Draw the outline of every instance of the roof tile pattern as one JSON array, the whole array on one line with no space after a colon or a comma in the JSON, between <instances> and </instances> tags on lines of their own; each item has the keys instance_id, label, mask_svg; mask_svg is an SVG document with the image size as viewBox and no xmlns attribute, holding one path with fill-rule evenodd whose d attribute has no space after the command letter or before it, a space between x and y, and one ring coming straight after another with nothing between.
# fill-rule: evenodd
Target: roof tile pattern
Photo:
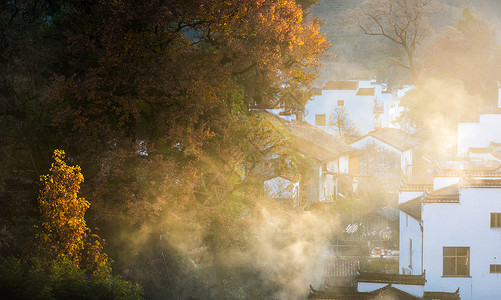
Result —
<instances>
[{"instance_id":1,"label":"roof tile pattern","mask_svg":"<svg viewBox=\"0 0 501 300\"><path fill-rule=\"evenodd\" d=\"M374 93L374 88L359 88L356 95L359 96L374 96L375 92Z\"/></svg>"},{"instance_id":2,"label":"roof tile pattern","mask_svg":"<svg viewBox=\"0 0 501 300\"><path fill-rule=\"evenodd\" d=\"M323 89L324 90L357 90L358 86L358 81L327 81Z\"/></svg>"},{"instance_id":3,"label":"roof tile pattern","mask_svg":"<svg viewBox=\"0 0 501 300\"><path fill-rule=\"evenodd\" d=\"M314 126L304 122L300 123L296 123L284 122L285 125L292 139L292 147L299 152L305 155L311 156L319 160L324 162L337 159L340 156L345 153L355 150L337 138Z\"/></svg>"}]
</instances>

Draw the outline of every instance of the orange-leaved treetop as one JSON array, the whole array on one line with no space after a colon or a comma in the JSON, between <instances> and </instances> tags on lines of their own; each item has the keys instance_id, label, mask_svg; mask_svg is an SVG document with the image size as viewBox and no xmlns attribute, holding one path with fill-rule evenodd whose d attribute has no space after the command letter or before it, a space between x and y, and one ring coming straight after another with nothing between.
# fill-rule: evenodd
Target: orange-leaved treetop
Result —
<instances>
[{"instance_id":1,"label":"orange-leaved treetop","mask_svg":"<svg viewBox=\"0 0 501 300\"><path fill-rule=\"evenodd\" d=\"M66 153L62 150L55 150L53 156L54 161L51 166L49 174L41 176L42 186L38 199L41 215L43 221L39 235L41 247L49 252L49 257L67 259L92 272L103 267L109 258L103 251L101 240L97 235L91 233L84 218L85 213L91 204L84 198L78 196L80 185L84 180L79 166L68 166L64 160Z\"/></svg>"}]
</instances>

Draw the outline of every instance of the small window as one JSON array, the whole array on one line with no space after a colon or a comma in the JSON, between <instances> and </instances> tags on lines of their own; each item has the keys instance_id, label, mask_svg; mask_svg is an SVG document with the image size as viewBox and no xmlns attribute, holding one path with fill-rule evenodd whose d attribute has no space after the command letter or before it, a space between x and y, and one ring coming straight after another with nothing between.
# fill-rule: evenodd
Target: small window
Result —
<instances>
[{"instance_id":1,"label":"small window","mask_svg":"<svg viewBox=\"0 0 501 300\"><path fill-rule=\"evenodd\" d=\"M491 213L491 228L501 228L501 213Z\"/></svg>"},{"instance_id":2,"label":"small window","mask_svg":"<svg viewBox=\"0 0 501 300\"><path fill-rule=\"evenodd\" d=\"M316 114L315 117L315 126L325 126L326 124L326 118L325 114Z\"/></svg>"},{"instance_id":3,"label":"small window","mask_svg":"<svg viewBox=\"0 0 501 300\"><path fill-rule=\"evenodd\" d=\"M409 255L410 259L409 268L413 269L412 268L412 259L413 247L413 243L412 239L409 239Z\"/></svg>"},{"instance_id":4,"label":"small window","mask_svg":"<svg viewBox=\"0 0 501 300\"><path fill-rule=\"evenodd\" d=\"M470 247L443 247L443 276L455 276L459 277L464 276L469 276L470 262L469 263L470 255Z\"/></svg>"},{"instance_id":5,"label":"small window","mask_svg":"<svg viewBox=\"0 0 501 300\"><path fill-rule=\"evenodd\" d=\"M337 100L337 106L342 107L344 106L344 100Z\"/></svg>"},{"instance_id":6,"label":"small window","mask_svg":"<svg viewBox=\"0 0 501 300\"><path fill-rule=\"evenodd\" d=\"M501 265L495 265L491 264L490 267L490 273L501 273Z\"/></svg>"}]
</instances>

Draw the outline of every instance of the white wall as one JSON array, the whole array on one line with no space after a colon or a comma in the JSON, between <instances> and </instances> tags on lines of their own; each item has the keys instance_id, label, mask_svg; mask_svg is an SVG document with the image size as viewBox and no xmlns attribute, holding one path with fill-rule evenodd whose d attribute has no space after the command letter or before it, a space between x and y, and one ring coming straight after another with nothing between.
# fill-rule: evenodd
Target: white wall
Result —
<instances>
[{"instance_id":1,"label":"white wall","mask_svg":"<svg viewBox=\"0 0 501 300\"><path fill-rule=\"evenodd\" d=\"M427 281L425 291L436 291L453 292L460 286L460 296L462 300L483 299L498 299L501 292L501 274L490 274L489 264L501 264L501 229L490 229L490 212L501 212L501 188L472 188L460 190L460 204L428 203L423 205L422 217L424 225L424 265ZM443 267L443 247L470 247L470 277L442 277Z\"/></svg>"},{"instance_id":2,"label":"white wall","mask_svg":"<svg viewBox=\"0 0 501 300\"><path fill-rule=\"evenodd\" d=\"M419 221L415 219L411 216L400 210L399 239L399 273L404 274L419 275L423 273L422 262L422 233ZM411 266L410 240L412 238L412 264ZM405 268L406 272L403 272Z\"/></svg>"},{"instance_id":3,"label":"white wall","mask_svg":"<svg viewBox=\"0 0 501 300\"><path fill-rule=\"evenodd\" d=\"M343 173L349 173L349 155L342 155L344 156L340 156L338 160L338 165L339 167L338 172Z\"/></svg>"},{"instance_id":4,"label":"white wall","mask_svg":"<svg viewBox=\"0 0 501 300\"><path fill-rule=\"evenodd\" d=\"M412 148L402 152L401 150L400 150L371 136L367 136L354 142L349 145L354 148L359 149L363 149L369 144L374 144L378 147L383 148L387 150L395 153L399 155L401 160L400 164L401 170L403 174L411 175L412 169Z\"/></svg>"},{"instance_id":5,"label":"white wall","mask_svg":"<svg viewBox=\"0 0 501 300\"><path fill-rule=\"evenodd\" d=\"M458 156L467 156L469 147L488 147L491 142L501 142L501 114L481 114L478 123L468 122L464 122L458 123Z\"/></svg>"},{"instance_id":6,"label":"white wall","mask_svg":"<svg viewBox=\"0 0 501 300\"><path fill-rule=\"evenodd\" d=\"M338 100L344 100L344 107L346 111L359 130L361 134L366 134L374 129L374 96L356 96L357 90L323 90L321 95L315 95L312 101L309 101L305 106L305 121L311 125L315 125L315 114L325 114L326 118L326 123L328 123L329 117L336 109ZM332 134L335 132L328 126L318 127Z\"/></svg>"},{"instance_id":7,"label":"white wall","mask_svg":"<svg viewBox=\"0 0 501 300\"><path fill-rule=\"evenodd\" d=\"M433 189L436 190L452 185L458 183L460 178L459 177L445 176L436 176L434 177L433 178Z\"/></svg>"},{"instance_id":8,"label":"white wall","mask_svg":"<svg viewBox=\"0 0 501 300\"><path fill-rule=\"evenodd\" d=\"M423 195L423 191L400 191L399 194L398 203L400 204L406 202L415 198Z\"/></svg>"},{"instance_id":9,"label":"white wall","mask_svg":"<svg viewBox=\"0 0 501 300\"><path fill-rule=\"evenodd\" d=\"M364 282L358 282L357 287L358 292L371 292L381 288L389 284L387 283L382 283Z\"/></svg>"}]
</instances>

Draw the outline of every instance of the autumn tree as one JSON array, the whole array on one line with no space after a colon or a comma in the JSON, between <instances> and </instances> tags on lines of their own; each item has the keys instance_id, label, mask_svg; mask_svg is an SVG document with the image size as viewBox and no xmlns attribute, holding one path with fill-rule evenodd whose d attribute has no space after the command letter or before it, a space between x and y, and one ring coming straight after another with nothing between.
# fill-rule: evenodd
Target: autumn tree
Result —
<instances>
[{"instance_id":1,"label":"autumn tree","mask_svg":"<svg viewBox=\"0 0 501 300\"><path fill-rule=\"evenodd\" d=\"M334 112L330 114L328 122L328 126L330 126L336 134L337 137L343 141L348 142L351 140L356 139L359 135L359 131L355 123L351 119L349 114L344 107L337 107Z\"/></svg>"},{"instance_id":2,"label":"autumn tree","mask_svg":"<svg viewBox=\"0 0 501 300\"><path fill-rule=\"evenodd\" d=\"M306 16L294 0L164 1L37 1L10 2L0 8L2 29L0 69L0 89L2 136L1 153L7 162L1 174L6 182L12 177L35 188L32 182L50 161L48 153L57 146L72 152L72 159L86 170L86 183L80 192L93 202L86 215L88 224L101 228L100 234L108 240L109 254L120 260L118 272L132 268L133 254L144 248L150 262L158 259L149 256L155 244L136 239L140 230L149 231L141 236L167 229L184 233L178 240L173 233L166 240L173 245L188 244L202 253L203 265L213 266L217 256L224 257L224 252L242 247L249 227L249 212L255 209L255 195L260 192L258 167L266 157L280 152L278 133L248 109L252 105L284 103L292 107L303 105L310 98L309 85L314 81L319 61L329 44L319 32L319 20ZM74 249L82 249L81 241L74 238ZM198 234L189 244L185 241L194 231ZM147 272L143 263L135 270ZM210 174L218 174L218 180L211 181ZM303 1L306 7L313 1ZM69 251L59 244L58 249Z\"/></svg>"},{"instance_id":3,"label":"autumn tree","mask_svg":"<svg viewBox=\"0 0 501 300\"><path fill-rule=\"evenodd\" d=\"M98 236L94 235L90 235L90 231L84 218L86 210L91 206L84 198L78 197L80 186L84 179L79 166L69 166L64 162L65 154L63 150L55 150L53 157L55 161L50 168L50 174L41 177L43 187L40 192L39 201L40 210L43 222L41 228L41 232L39 235L42 247L47 248L53 258L66 258L78 264L81 262L87 262L87 266L93 270L99 269L107 262L107 255L102 252L102 247Z\"/></svg>"},{"instance_id":4,"label":"autumn tree","mask_svg":"<svg viewBox=\"0 0 501 300\"><path fill-rule=\"evenodd\" d=\"M405 53L406 60L402 61L396 62L397 65L409 71L414 79L417 79L419 71L419 66L416 61L416 51L423 41L432 34L432 30L428 20L429 16L436 8L436 2L433 0L367 0L356 9L347 11L343 21L344 23L356 26L364 33L370 36L382 37L399 46Z\"/></svg>"}]
</instances>

